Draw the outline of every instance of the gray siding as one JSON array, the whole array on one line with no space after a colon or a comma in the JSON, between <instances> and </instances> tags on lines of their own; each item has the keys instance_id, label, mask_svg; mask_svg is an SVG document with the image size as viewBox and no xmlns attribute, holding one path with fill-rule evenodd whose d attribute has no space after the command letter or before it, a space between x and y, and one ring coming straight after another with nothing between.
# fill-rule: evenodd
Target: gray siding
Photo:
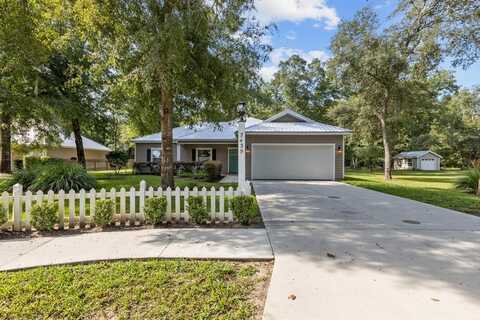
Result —
<instances>
[{"instance_id":1,"label":"gray siding","mask_svg":"<svg viewBox=\"0 0 480 320\"><path fill-rule=\"evenodd\" d=\"M255 143L320 143L342 145L342 153L335 152L335 176L336 180L342 180L344 171L344 159L343 154L345 149L343 145L343 136L339 135L247 135L246 141L246 145L251 151L251 144ZM246 175L249 180L251 177L251 152L246 154Z\"/></svg>"}]
</instances>

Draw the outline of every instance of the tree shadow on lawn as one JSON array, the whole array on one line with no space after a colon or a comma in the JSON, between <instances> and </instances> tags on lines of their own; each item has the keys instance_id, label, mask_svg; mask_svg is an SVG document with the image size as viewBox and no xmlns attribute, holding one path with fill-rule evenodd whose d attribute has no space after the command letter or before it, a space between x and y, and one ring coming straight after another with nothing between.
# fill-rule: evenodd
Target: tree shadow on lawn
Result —
<instances>
[{"instance_id":1,"label":"tree shadow on lawn","mask_svg":"<svg viewBox=\"0 0 480 320\"><path fill-rule=\"evenodd\" d=\"M324 186L298 182L295 187L311 189L309 193L295 192L292 188L276 191L275 187L261 185L256 188L257 196L274 249L275 255L296 255L299 263L312 264L318 269L332 274L336 273L369 271L390 277L399 289L412 290L416 288L426 288L434 290L441 296L444 290L454 291L476 303L480 302L480 255L480 219L469 215L460 214L449 210L380 193L339 184ZM326 256L327 251L336 254L335 260ZM406 224L407 220L418 221L418 225Z\"/></svg>"}]
</instances>

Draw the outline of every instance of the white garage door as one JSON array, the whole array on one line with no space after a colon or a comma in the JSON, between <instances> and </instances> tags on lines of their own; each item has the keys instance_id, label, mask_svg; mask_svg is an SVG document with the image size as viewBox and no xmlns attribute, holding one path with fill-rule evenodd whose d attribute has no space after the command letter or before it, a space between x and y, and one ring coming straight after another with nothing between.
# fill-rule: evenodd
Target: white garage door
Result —
<instances>
[{"instance_id":1,"label":"white garage door","mask_svg":"<svg viewBox=\"0 0 480 320\"><path fill-rule=\"evenodd\" d=\"M424 170L436 170L437 168L436 160L434 159L421 159L421 169Z\"/></svg>"},{"instance_id":2,"label":"white garage door","mask_svg":"<svg viewBox=\"0 0 480 320\"><path fill-rule=\"evenodd\" d=\"M325 180L334 180L334 174L335 168L334 157L335 153L334 149L334 145L324 144L252 144L252 179L303 179L308 180L312 179Z\"/></svg>"}]
</instances>

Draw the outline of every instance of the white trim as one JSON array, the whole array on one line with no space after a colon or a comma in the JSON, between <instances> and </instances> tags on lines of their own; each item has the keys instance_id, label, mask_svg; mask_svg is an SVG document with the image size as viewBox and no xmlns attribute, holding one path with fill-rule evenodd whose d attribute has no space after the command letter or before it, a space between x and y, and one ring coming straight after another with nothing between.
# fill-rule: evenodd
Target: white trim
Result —
<instances>
[{"instance_id":1,"label":"white trim","mask_svg":"<svg viewBox=\"0 0 480 320\"><path fill-rule=\"evenodd\" d=\"M182 145L188 145L186 144L193 145L208 145L215 144L232 145L237 144L237 141L235 140L226 140L223 142L216 141L214 140L211 142L207 140L199 140L197 141L191 141L187 142L179 141L178 143Z\"/></svg>"},{"instance_id":2,"label":"white trim","mask_svg":"<svg viewBox=\"0 0 480 320\"><path fill-rule=\"evenodd\" d=\"M290 109L285 109L285 110L265 120L264 122L271 122L282 117L286 115L290 115L300 120L302 120L309 123L313 123L317 122L313 120L294 111Z\"/></svg>"},{"instance_id":3,"label":"white trim","mask_svg":"<svg viewBox=\"0 0 480 320\"><path fill-rule=\"evenodd\" d=\"M269 145L280 146L309 146L307 145L314 146L331 146L333 150L333 170L332 181L336 181L336 144L334 143L252 143L251 146L250 170L250 176L251 180L255 180L254 176L253 175L254 170L253 169L254 150L255 146Z\"/></svg>"},{"instance_id":4,"label":"white trim","mask_svg":"<svg viewBox=\"0 0 480 320\"><path fill-rule=\"evenodd\" d=\"M271 132L251 131L247 131L246 134L249 135L303 135L351 135L352 133L351 131L341 132L301 132L297 131L291 132Z\"/></svg>"},{"instance_id":5,"label":"white trim","mask_svg":"<svg viewBox=\"0 0 480 320\"><path fill-rule=\"evenodd\" d=\"M212 160L213 154L213 148L207 148L203 147L205 148L199 147L201 148L195 148L196 152L196 161L199 161L198 156L198 151L201 150L208 150L210 151L210 155L209 160Z\"/></svg>"},{"instance_id":6,"label":"white trim","mask_svg":"<svg viewBox=\"0 0 480 320\"><path fill-rule=\"evenodd\" d=\"M238 153L238 147L228 147L227 150L227 173L230 173L230 171L229 164L230 166L229 156L230 150L237 150ZM237 175L238 173L238 162L237 164ZM238 160L238 154L237 156L237 162Z\"/></svg>"},{"instance_id":7,"label":"white trim","mask_svg":"<svg viewBox=\"0 0 480 320\"><path fill-rule=\"evenodd\" d=\"M176 161L181 161L181 148L180 144L176 143Z\"/></svg>"},{"instance_id":8,"label":"white trim","mask_svg":"<svg viewBox=\"0 0 480 320\"><path fill-rule=\"evenodd\" d=\"M153 159L152 154L153 156L153 151L156 150L160 151L160 160L161 158L162 148L160 147L161 148L157 147L153 147L155 148L150 148L150 159L147 159L148 162L152 162Z\"/></svg>"}]
</instances>

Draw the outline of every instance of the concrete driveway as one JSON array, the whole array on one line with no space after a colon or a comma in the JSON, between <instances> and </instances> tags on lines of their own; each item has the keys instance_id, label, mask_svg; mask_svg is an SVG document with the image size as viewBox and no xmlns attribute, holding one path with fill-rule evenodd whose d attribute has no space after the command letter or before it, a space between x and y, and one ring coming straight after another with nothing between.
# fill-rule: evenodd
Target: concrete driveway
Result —
<instances>
[{"instance_id":1,"label":"concrete driveway","mask_svg":"<svg viewBox=\"0 0 480 320\"><path fill-rule=\"evenodd\" d=\"M266 182L255 182L254 186L276 259L264 313L265 319L366 319L370 320L401 319L480 319L480 218L475 217L413 201L335 182ZM334 258L328 257L327 253L334 254Z\"/></svg>"}]
</instances>

